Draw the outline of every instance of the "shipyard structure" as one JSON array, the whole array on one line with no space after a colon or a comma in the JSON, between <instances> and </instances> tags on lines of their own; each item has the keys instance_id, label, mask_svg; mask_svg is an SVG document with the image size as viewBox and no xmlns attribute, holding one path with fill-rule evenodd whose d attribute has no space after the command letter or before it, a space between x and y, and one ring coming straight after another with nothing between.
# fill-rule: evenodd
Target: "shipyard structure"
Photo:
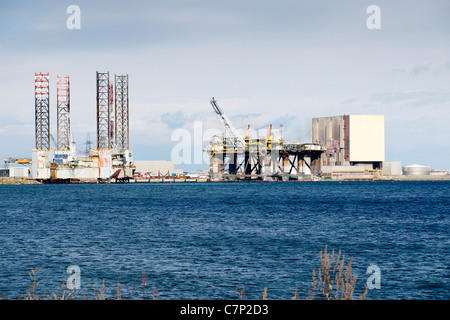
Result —
<instances>
[{"instance_id":1,"label":"shipyard structure","mask_svg":"<svg viewBox=\"0 0 450 320\"><path fill-rule=\"evenodd\" d=\"M322 174L321 169L321 156L326 151L325 147L317 143L285 143L281 135L275 135L271 124L266 136L251 136L250 124L244 137L240 134L220 107L213 97L210 102L215 112L221 119L226 130L222 137L214 137L204 151L210 155L210 168L209 173L210 181L279 181L302 180L306 177L311 180L320 180Z\"/></svg>"},{"instance_id":2,"label":"shipyard structure","mask_svg":"<svg viewBox=\"0 0 450 320\"><path fill-rule=\"evenodd\" d=\"M431 177L429 168L417 165L401 168L401 161L385 161L385 120L384 115L346 115L312 118L312 143L286 143L280 134L275 134L271 124L267 135L252 136L249 124L246 135L240 135L229 119L218 105L217 101L213 98L210 102L217 115L222 119L225 130L223 136L213 138L205 150L210 156L210 181L283 181L295 180L299 181L338 180L384 180L399 179L406 180L413 176L419 176L423 179L437 179L435 171ZM441 172L444 177L446 172Z\"/></svg>"},{"instance_id":3,"label":"shipyard structure","mask_svg":"<svg viewBox=\"0 0 450 320\"><path fill-rule=\"evenodd\" d=\"M57 135L56 140L50 131L50 98L49 94L50 82L49 73L35 73L35 148L32 152L32 166L31 170L33 179L44 182L63 182L92 181L102 182L109 181L113 178L116 182L127 182L133 175L134 169L132 151L129 146L129 109L128 86L128 75L114 75L114 81L110 81L109 72L96 72L96 89L97 141L96 148L86 150L81 157L72 136L70 121L70 76L57 77L56 85L57 91L56 103L57 107ZM53 141L54 148L50 145Z\"/></svg>"}]
</instances>

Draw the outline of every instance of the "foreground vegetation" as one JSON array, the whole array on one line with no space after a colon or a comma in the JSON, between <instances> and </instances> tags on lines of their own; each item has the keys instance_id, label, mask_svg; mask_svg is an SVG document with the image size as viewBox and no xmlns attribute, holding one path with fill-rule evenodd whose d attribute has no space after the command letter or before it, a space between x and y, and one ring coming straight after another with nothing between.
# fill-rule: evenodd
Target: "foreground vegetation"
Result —
<instances>
[{"instance_id":1,"label":"foreground vegetation","mask_svg":"<svg viewBox=\"0 0 450 320\"><path fill-rule=\"evenodd\" d=\"M311 300L354 300L354 294L358 277L352 275L352 258L346 263L344 254L343 256L340 249L336 255L333 249L331 255L327 250L327 246L319 254L321 265L317 272L313 269L311 286L306 299ZM146 297L147 276L142 274L142 292L136 290L135 284L129 286L120 284L118 279L115 290L112 295L108 296L104 280L99 288L93 287L91 293L84 293L79 290L68 290L66 284L62 284L62 294L54 293L38 294L37 291L39 284L38 275L42 268L40 269L33 269L29 273L31 284L28 288L27 293L19 297L19 299L28 300L120 300L150 299L157 300L159 291L155 289ZM236 289L240 299L244 301L246 294L245 287L238 287ZM269 296L267 288L264 288L262 295L262 300L267 300ZM365 285L364 293L357 298L363 301L367 296L368 290ZM298 288L296 287L291 300L299 300ZM8 299L4 295L2 299Z\"/></svg>"}]
</instances>

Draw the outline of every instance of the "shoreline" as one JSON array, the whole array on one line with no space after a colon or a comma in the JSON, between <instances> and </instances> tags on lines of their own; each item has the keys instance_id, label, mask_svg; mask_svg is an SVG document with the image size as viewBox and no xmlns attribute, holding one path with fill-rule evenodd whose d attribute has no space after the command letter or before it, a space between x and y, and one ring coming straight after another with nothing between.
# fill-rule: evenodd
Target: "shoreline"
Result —
<instances>
[{"instance_id":1,"label":"shoreline","mask_svg":"<svg viewBox=\"0 0 450 320\"><path fill-rule=\"evenodd\" d=\"M276 182L339 182L346 181L344 182L361 181L382 181L386 182L403 181L426 181L430 182L441 181L450 181L450 175L437 176L430 175L426 176L387 176L361 177L350 177L346 176L340 177L325 177L318 181L312 181L308 179L300 181L299 180L279 181L273 181ZM0 185L30 185L53 184L98 184L99 182L92 180L87 180L60 182L43 182L30 178L12 178L8 177L6 178L0 178ZM130 179L129 183L149 184L152 183L197 183L212 182L208 179L198 179L194 178L188 179L183 179L169 178L167 179L162 178L158 179ZM268 182L270 181L254 180L220 181L215 183L244 182ZM117 183L113 180L108 183L115 184Z\"/></svg>"},{"instance_id":2,"label":"shoreline","mask_svg":"<svg viewBox=\"0 0 450 320\"><path fill-rule=\"evenodd\" d=\"M30 178L13 178L7 177L5 178L0 178L0 185L31 185L42 184L42 183L34 179Z\"/></svg>"}]
</instances>

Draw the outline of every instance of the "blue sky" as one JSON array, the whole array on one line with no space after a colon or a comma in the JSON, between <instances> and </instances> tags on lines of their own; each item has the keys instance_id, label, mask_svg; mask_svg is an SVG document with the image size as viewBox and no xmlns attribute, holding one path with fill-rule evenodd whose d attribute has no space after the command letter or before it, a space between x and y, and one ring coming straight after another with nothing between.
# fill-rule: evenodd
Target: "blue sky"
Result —
<instances>
[{"instance_id":1,"label":"blue sky","mask_svg":"<svg viewBox=\"0 0 450 320\"><path fill-rule=\"evenodd\" d=\"M450 2L446 1L371 1L359 0L337 1L310 0L285 1L239 1L198 0L192 1L0 1L0 61L2 67L0 117L0 157L30 157L34 144L34 72L51 72L51 132L56 135L56 76L71 75L71 121L73 133L79 147L83 147L88 132L94 140L96 127L95 71L129 75L130 94L131 144L136 160L170 160L171 150L177 142L171 141L171 134L178 128L192 129L195 121L202 121L204 130L223 127L208 102L213 95L238 129L251 124L253 128L283 125L283 135L287 141L311 142L311 117L348 114L384 114L386 121L386 160L401 161L403 165L418 163L437 169L450 169ZM70 30L66 27L67 7L74 4L81 8L81 30ZM381 30L368 30L366 8L374 3L381 8Z\"/></svg>"}]
</instances>

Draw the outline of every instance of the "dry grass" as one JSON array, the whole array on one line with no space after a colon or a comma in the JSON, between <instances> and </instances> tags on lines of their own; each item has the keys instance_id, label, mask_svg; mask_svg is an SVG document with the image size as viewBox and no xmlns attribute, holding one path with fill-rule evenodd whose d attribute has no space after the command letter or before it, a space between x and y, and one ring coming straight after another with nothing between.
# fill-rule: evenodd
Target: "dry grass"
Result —
<instances>
[{"instance_id":1,"label":"dry grass","mask_svg":"<svg viewBox=\"0 0 450 320\"><path fill-rule=\"evenodd\" d=\"M292 296L292 300L297 300L299 295L298 291L298 287L296 283L296 285L295 292L293 298Z\"/></svg>"},{"instance_id":2,"label":"dry grass","mask_svg":"<svg viewBox=\"0 0 450 320\"><path fill-rule=\"evenodd\" d=\"M326 245L324 251L319 254L321 263L321 267L318 272L317 277L314 269L311 284L312 288L308 295L308 299L313 300L323 298L327 300L354 300L353 296L357 280L357 276L352 276L352 266L353 258L350 258L344 272L345 262L345 258L340 249L336 257L334 250L332 250L331 255L327 251L327 247ZM363 294L358 297L361 301L366 298L368 291L366 286Z\"/></svg>"},{"instance_id":3,"label":"dry grass","mask_svg":"<svg viewBox=\"0 0 450 320\"><path fill-rule=\"evenodd\" d=\"M92 294L88 292L83 292L79 290L68 290L65 282L62 283L62 292L61 294L54 292L49 292L42 294L38 294L37 289L39 286L38 275L42 268L38 269L31 269L29 275L31 280L31 284L28 288L28 293L17 298L20 300L108 300L112 298L108 296L104 280L99 288L92 286ZM136 299L135 284L130 287L120 284L119 280L118 278L115 292L113 292L113 299L118 300L122 300L127 299L131 300ZM127 296L122 293L124 289L129 292ZM152 295L153 299L156 299L157 290L155 288L155 296ZM3 294L2 299L6 300L9 298L4 295Z\"/></svg>"},{"instance_id":4,"label":"dry grass","mask_svg":"<svg viewBox=\"0 0 450 320\"><path fill-rule=\"evenodd\" d=\"M267 300L267 288L264 288L262 299L265 300Z\"/></svg>"},{"instance_id":5,"label":"dry grass","mask_svg":"<svg viewBox=\"0 0 450 320\"><path fill-rule=\"evenodd\" d=\"M237 290L239 294L240 300L244 300L245 298L245 287L243 287L237 286L236 289Z\"/></svg>"},{"instance_id":6,"label":"dry grass","mask_svg":"<svg viewBox=\"0 0 450 320\"><path fill-rule=\"evenodd\" d=\"M31 269L31 273L29 273L30 278L32 282L32 283L28 288L28 296L25 298L28 300L37 300L38 298L36 291L39 285L39 283L37 280L37 276L40 271L42 268L38 269Z\"/></svg>"},{"instance_id":7,"label":"dry grass","mask_svg":"<svg viewBox=\"0 0 450 320\"><path fill-rule=\"evenodd\" d=\"M332 300L353 300L357 281L357 277L352 274L352 258L346 263L345 258L340 249L336 255L333 249L330 255L326 245L325 249L319 253L321 265L317 272L313 269L311 286L306 299L313 300L319 299ZM135 289L135 283L130 287L121 284L118 278L115 291L110 299L108 296L104 280L98 289L94 286L92 287L93 295L76 290L67 290L64 282L62 285L62 294L50 293L39 295L36 290L39 286L38 275L42 268L39 269L32 269L29 274L31 281L27 294L20 297L18 299L33 300L105 300L109 299L122 300L126 299L133 300L138 298ZM142 274L142 295L141 299L145 299L147 280L147 274ZM236 289L241 300L244 300L246 295L246 288L238 286ZM266 286L262 294L262 300L268 300L268 291ZM296 284L294 295L291 300L298 300L299 296L298 288ZM157 300L159 291L155 288L151 296L153 300ZM365 285L364 293L358 297L362 300L366 298L368 290ZM3 294L3 300L7 298Z\"/></svg>"}]
</instances>

